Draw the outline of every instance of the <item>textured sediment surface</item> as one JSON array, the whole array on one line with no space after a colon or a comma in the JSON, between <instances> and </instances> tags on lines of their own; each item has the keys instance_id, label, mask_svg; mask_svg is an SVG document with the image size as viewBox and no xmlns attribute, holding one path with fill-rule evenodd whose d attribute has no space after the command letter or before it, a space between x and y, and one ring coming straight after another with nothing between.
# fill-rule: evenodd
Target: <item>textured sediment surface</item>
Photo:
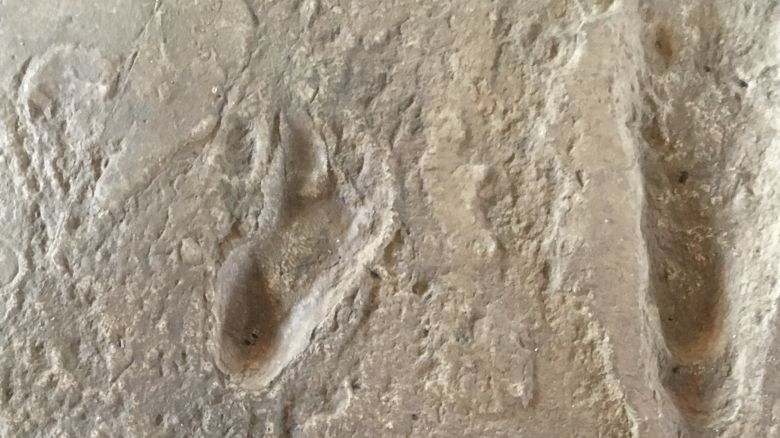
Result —
<instances>
[{"instance_id":1,"label":"textured sediment surface","mask_svg":"<svg viewBox=\"0 0 780 438\"><path fill-rule=\"evenodd\" d=\"M780 254L780 12L775 1L567 0L544 1L132 0L0 1L0 436L321 437L780 437L780 287L777 283Z\"/></svg>"}]
</instances>

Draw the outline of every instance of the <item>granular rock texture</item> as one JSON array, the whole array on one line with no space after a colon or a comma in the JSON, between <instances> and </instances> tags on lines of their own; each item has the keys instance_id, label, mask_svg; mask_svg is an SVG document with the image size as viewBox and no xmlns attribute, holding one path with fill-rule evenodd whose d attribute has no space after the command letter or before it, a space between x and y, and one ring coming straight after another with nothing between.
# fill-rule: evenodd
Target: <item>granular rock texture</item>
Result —
<instances>
[{"instance_id":1,"label":"granular rock texture","mask_svg":"<svg viewBox=\"0 0 780 438\"><path fill-rule=\"evenodd\" d=\"M776 1L568 0L364 0L0 0L0 437L780 437L780 286L777 281L780 256L780 12Z\"/></svg>"}]
</instances>

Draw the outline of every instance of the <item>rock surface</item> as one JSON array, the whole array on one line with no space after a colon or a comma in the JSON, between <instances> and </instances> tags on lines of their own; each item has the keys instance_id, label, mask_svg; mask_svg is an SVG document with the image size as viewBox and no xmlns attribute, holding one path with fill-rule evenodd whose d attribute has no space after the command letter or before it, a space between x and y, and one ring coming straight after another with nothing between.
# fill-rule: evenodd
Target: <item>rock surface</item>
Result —
<instances>
[{"instance_id":1,"label":"rock surface","mask_svg":"<svg viewBox=\"0 0 780 438\"><path fill-rule=\"evenodd\" d=\"M0 412L0 436L125 437L375 437L780 437L780 362L778 261L780 257L780 13L776 1L566 0L345 1L341 0L0 0Z\"/></svg>"}]
</instances>

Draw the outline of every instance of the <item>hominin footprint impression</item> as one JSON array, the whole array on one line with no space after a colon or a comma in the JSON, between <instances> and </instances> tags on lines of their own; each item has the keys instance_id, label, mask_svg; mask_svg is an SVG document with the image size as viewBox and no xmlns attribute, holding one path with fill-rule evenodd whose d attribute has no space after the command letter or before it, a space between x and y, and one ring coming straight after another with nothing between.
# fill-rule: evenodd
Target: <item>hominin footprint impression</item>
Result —
<instances>
[{"instance_id":1,"label":"hominin footprint impression","mask_svg":"<svg viewBox=\"0 0 780 438\"><path fill-rule=\"evenodd\" d=\"M324 321L347 291L352 290L365 275L367 266L392 235L394 222L391 210L393 192L385 157L378 156L377 149L352 144L330 131L324 136L314 129L314 123L307 117L296 117L279 113L270 122L266 136L249 129L238 139L228 136L230 153L240 152L242 162L266 159L265 173L259 177L263 206L258 218L257 233L244 239L227 252L216 277L212 331L214 356L218 367L245 388L255 390L264 388L303 352L312 338L314 330ZM241 166L243 172L252 173L252 164ZM262 138L267 138L267 150L262 150ZM357 164L352 157L362 154Z\"/></svg>"}]
</instances>

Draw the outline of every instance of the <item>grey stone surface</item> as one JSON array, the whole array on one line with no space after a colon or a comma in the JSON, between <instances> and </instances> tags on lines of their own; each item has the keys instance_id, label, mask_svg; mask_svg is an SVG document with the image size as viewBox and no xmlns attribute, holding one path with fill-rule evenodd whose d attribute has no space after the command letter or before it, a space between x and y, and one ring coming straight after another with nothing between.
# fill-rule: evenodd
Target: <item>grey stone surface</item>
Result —
<instances>
[{"instance_id":1,"label":"grey stone surface","mask_svg":"<svg viewBox=\"0 0 780 438\"><path fill-rule=\"evenodd\" d=\"M0 0L0 437L454 437L780 437L780 351L777 274L780 257L780 181L779 102L780 16L776 2L636 0L419 1L269 0Z\"/></svg>"}]
</instances>

